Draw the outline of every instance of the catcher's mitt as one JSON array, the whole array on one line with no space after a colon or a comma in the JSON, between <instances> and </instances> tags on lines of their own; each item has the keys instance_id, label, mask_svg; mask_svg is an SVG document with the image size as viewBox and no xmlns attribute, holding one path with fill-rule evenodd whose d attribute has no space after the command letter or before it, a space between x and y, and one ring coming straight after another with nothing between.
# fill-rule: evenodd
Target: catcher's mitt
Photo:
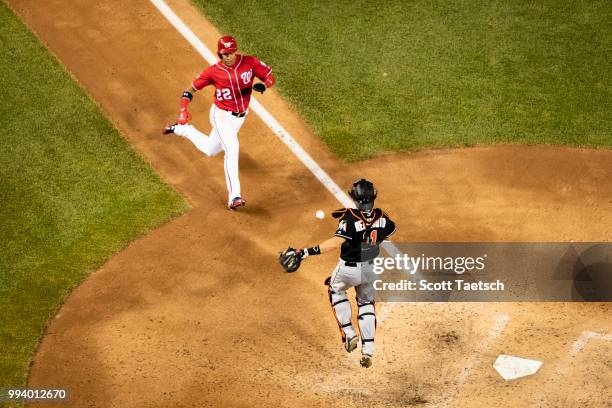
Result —
<instances>
[{"instance_id":1,"label":"catcher's mitt","mask_svg":"<svg viewBox=\"0 0 612 408\"><path fill-rule=\"evenodd\" d=\"M300 266L303 256L302 251L296 249L289 247L279 255L279 262L286 272L291 273L297 271Z\"/></svg>"}]
</instances>

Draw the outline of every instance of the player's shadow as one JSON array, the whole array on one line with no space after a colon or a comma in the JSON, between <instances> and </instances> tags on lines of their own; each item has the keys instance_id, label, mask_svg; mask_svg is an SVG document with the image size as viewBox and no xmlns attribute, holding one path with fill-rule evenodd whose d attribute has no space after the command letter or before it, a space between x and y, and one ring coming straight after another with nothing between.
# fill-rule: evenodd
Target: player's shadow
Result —
<instances>
[{"instance_id":1,"label":"player's shadow","mask_svg":"<svg viewBox=\"0 0 612 408\"><path fill-rule=\"evenodd\" d=\"M241 152L239 162L240 170L245 171L250 171L254 170L261 171L262 169L261 163L254 159L250 154Z\"/></svg>"},{"instance_id":2,"label":"player's shadow","mask_svg":"<svg viewBox=\"0 0 612 408\"><path fill-rule=\"evenodd\" d=\"M251 202L249 202L246 206L241 208L237 210L241 213L269 218L271 214L269 210L262 205L255 204L251 204Z\"/></svg>"}]
</instances>

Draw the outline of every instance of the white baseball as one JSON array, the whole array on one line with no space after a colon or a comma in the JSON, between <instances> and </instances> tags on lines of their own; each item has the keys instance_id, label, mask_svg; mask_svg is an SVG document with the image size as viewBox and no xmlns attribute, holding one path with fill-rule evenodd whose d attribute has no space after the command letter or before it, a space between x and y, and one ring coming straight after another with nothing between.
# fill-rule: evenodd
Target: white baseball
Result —
<instances>
[{"instance_id":1,"label":"white baseball","mask_svg":"<svg viewBox=\"0 0 612 408\"><path fill-rule=\"evenodd\" d=\"M318 219L323 219L325 215L325 213L321 210L317 210L315 214L315 217Z\"/></svg>"}]
</instances>

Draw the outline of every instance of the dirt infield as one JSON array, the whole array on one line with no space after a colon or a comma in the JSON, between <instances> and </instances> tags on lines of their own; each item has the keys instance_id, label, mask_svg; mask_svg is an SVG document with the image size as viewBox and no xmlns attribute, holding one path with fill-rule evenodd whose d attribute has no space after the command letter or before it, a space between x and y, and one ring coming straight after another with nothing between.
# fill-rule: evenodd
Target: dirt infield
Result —
<instances>
[{"instance_id":1,"label":"dirt infield","mask_svg":"<svg viewBox=\"0 0 612 408\"><path fill-rule=\"evenodd\" d=\"M334 230L333 220L315 220L315 209L332 210L340 206L253 113L241 131L241 179L249 206L237 212L226 211L222 157L207 159L186 140L161 137L160 128L175 116L180 93L205 63L148 1L100 0L96 2L9 0L9 4L66 66L140 153L193 205L193 211L129 245L74 291L50 325L31 366L29 387L64 387L71 391L71 407L305 406L494 406L604 406L611 401L612 379L600 373L612 359L612 343L593 338L573 359L570 346L585 331L610 333L610 304L402 304L388 310L377 340L378 351L372 370L359 369L357 355L347 356L342 350L322 282L337 260L331 255L307 262L298 274L283 274L276 262L277 252L288 244L302 245L320 242ZM259 98L341 187L359 176L371 178L380 190L379 202L398 222L397 241L612 241L612 151L539 147L492 147L389 155L347 166L331 155L287 104L272 91ZM500 352L545 361L538 375L506 384L490 366ZM168 2L203 41L212 48L219 35L186 0ZM207 131L212 92L204 91L192 103L195 123Z\"/></svg>"}]
</instances>

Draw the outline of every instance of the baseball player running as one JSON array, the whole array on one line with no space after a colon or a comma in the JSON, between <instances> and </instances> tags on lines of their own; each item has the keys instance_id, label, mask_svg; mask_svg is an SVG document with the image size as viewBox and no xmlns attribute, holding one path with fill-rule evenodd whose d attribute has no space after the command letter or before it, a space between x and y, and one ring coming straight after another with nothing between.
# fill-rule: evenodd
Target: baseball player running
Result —
<instances>
[{"instance_id":1,"label":"baseball player running","mask_svg":"<svg viewBox=\"0 0 612 408\"><path fill-rule=\"evenodd\" d=\"M225 175L228 194L228 208L234 210L247 204L242 194L238 173L239 151L238 133L247 115L252 91L254 90L263 94L266 89L274 85L275 78L270 67L253 56L242 55L237 53L238 48L236 40L231 35L219 38L217 50L220 61L201 72L193 81L190 90L183 91L177 123L163 128L163 134L174 134L187 138L201 151L209 157L217 155L222 149L225 153L224 160ZM194 93L209 85L215 86L215 99L209 114L212 130L210 136L205 135L189 123L191 116L188 109ZM254 84L255 77L262 81Z\"/></svg>"},{"instance_id":2,"label":"baseball player running","mask_svg":"<svg viewBox=\"0 0 612 408\"><path fill-rule=\"evenodd\" d=\"M332 214L334 218L339 218L339 223L334 236L320 244L313 247L296 250L290 247L280 255L279 260L287 272L293 272L298 269L302 260L310 255L317 255L340 248L340 259L332 274L325 282L328 287L329 299L338 324L345 350L350 353L357 348L359 338L351 322L351 307L346 292L351 287L355 287L358 310L358 321L362 347L361 366L367 368L371 367L374 350L374 339L376 326L375 305L373 282L374 278L373 267L373 260L379 255L381 243L396 231L395 223L380 208L373 208L377 192L372 183L364 178L354 182L349 193L357 208L344 208L336 211Z\"/></svg>"}]
</instances>

